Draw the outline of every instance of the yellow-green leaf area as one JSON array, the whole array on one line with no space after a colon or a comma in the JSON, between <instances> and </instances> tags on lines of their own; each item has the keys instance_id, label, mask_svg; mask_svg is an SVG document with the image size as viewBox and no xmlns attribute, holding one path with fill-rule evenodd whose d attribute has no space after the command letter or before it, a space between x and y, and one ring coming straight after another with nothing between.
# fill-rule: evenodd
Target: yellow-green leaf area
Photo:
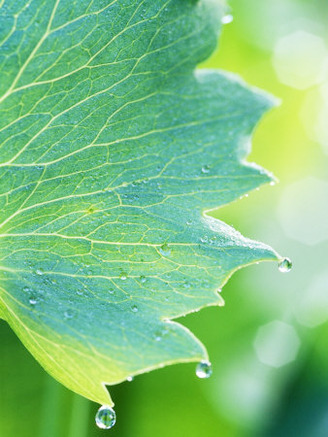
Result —
<instances>
[{"instance_id":1,"label":"yellow-green leaf area","mask_svg":"<svg viewBox=\"0 0 328 437\"><path fill-rule=\"evenodd\" d=\"M237 268L263 260L277 260L277 254L266 245L246 239L231 227L209 216L206 211L225 205L272 179L269 174L255 165L246 163L251 133L260 117L272 104L268 96L248 88L237 78L223 72L194 69L215 49L224 7L219 1L209 0L3 0L0 12L0 313L43 367L60 382L81 395L100 403L112 404L105 385L117 384L133 375L173 363L208 359L206 350L190 331L171 320L205 306L220 304L221 300L217 291Z\"/></svg>"}]
</instances>

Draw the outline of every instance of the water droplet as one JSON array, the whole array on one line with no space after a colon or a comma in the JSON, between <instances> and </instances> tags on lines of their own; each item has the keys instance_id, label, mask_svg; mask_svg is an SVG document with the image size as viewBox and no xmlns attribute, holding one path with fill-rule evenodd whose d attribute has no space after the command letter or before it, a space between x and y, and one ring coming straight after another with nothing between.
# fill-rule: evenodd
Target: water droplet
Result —
<instances>
[{"instance_id":1,"label":"water droplet","mask_svg":"<svg viewBox=\"0 0 328 437\"><path fill-rule=\"evenodd\" d=\"M109 429L113 427L115 425L116 421L116 414L114 410L110 407L106 405L102 405L104 406L100 407L96 414L95 420L98 427L102 429Z\"/></svg>"},{"instance_id":2,"label":"water droplet","mask_svg":"<svg viewBox=\"0 0 328 437\"><path fill-rule=\"evenodd\" d=\"M201 170L202 172L202 173L206 174L209 173L210 169L208 165L204 165Z\"/></svg>"},{"instance_id":3,"label":"water droplet","mask_svg":"<svg viewBox=\"0 0 328 437\"><path fill-rule=\"evenodd\" d=\"M131 382L135 379L134 378L133 376L129 376L125 379L129 382Z\"/></svg>"},{"instance_id":4,"label":"water droplet","mask_svg":"<svg viewBox=\"0 0 328 437\"><path fill-rule=\"evenodd\" d=\"M192 221L190 220L189 219L186 223L187 226L191 226L192 225Z\"/></svg>"},{"instance_id":5,"label":"water droplet","mask_svg":"<svg viewBox=\"0 0 328 437\"><path fill-rule=\"evenodd\" d=\"M228 24L232 22L233 20L233 16L230 14L226 14L228 15L223 16L221 20L222 24Z\"/></svg>"},{"instance_id":6,"label":"water droplet","mask_svg":"<svg viewBox=\"0 0 328 437\"><path fill-rule=\"evenodd\" d=\"M146 277L144 276L140 276L140 279L141 283L145 283L146 281Z\"/></svg>"},{"instance_id":7,"label":"water droplet","mask_svg":"<svg viewBox=\"0 0 328 437\"><path fill-rule=\"evenodd\" d=\"M43 270L41 269L37 269L36 272L36 274L40 276L43 275Z\"/></svg>"},{"instance_id":8,"label":"water droplet","mask_svg":"<svg viewBox=\"0 0 328 437\"><path fill-rule=\"evenodd\" d=\"M73 315L73 311L69 310L66 310L64 313L65 320L66 319L70 319L72 318L74 314Z\"/></svg>"},{"instance_id":9,"label":"water droplet","mask_svg":"<svg viewBox=\"0 0 328 437\"><path fill-rule=\"evenodd\" d=\"M204 379L209 378L212 374L212 367L210 362L206 361L202 361L197 365L196 370L196 374L198 378Z\"/></svg>"},{"instance_id":10,"label":"water droplet","mask_svg":"<svg viewBox=\"0 0 328 437\"><path fill-rule=\"evenodd\" d=\"M37 299L33 296L32 295L29 299L29 300L30 305L34 305L33 306L37 304Z\"/></svg>"},{"instance_id":11,"label":"water droplet","mask_svg":"<svg viewBox=\"0 0 328 437\"><path fill-rule=\"evenodd\" d=\"M121 273L120 278L122 280L126 280L127 278L127 277L126 273Z\"/></svg>"},{"instance_id":12,"label":"water droplet","mask_svg":"<svg viewBox=\"0 0 328 437\"><path fill-rule=\"evenodd\" d=\"M164 243L166 244L164 244L160 247L159 252L164 256L169 256L171 254L171 250L168 245L168 244Z\"/></svg>"},{"instance_id":13,"label":"water droplet","mask_svg":"<svg viewBox=\"0 0 328 437\"><path fill-rule=\"evenodd\" d=\"M156 332L155 333L154 338L156 342L158 342L162 341L162 332L158 332L160 331Z\"/></svg>"},{"instance_id":14,"label":"water droplet","mask_svg":"<svg viewBox=\"0 0 328 437\"><path fill-rule=\"evenodd\" d=\"M290 259L288 258L283 258L279 263L278 267L280 271L281 272L285 273L290 271L292 268L292 263Z\"/></svg>"},{"instance_id":15,"label":"water droplet","mask_svg":"<svg viewBox=\"0 0 328 437\"><path fill-rule=\"evenodd\" d=\"M135 313L138 312L138 307L135 305L134 304L131 308L131 311Z\"/></svg>"},{"instance_id":16,"label":"water droplet","mask_svg":"<svg viewBox=\"0 0 328 437\"><path fill-rule=\"evenodd\" d=\"M30 291L29 287L25 286L23 289L24 292L26 292Z\"/></svg>"}]
</instances>

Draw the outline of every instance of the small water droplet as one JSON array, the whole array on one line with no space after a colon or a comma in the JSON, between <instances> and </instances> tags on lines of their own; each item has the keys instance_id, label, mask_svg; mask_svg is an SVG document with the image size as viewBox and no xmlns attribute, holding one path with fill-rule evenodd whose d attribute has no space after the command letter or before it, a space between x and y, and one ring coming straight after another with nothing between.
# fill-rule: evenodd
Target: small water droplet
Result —
<instances>
[{"instance_id":1,"label":"small water droplet","mask_svg":"<svg viewBox=\"0 0 328 437\"><path fill-rule=\"evenodd\" d=\"M233 20L233 16L232 14L228 14L224 16L223 16L221 20L222 24L228 24L232 22Z\"/></svg>"},{"instance_id":2,"label":"small water droplet","mask_svg":"<svg viewBox=\"0 0 328 437\"><path fill-rule=\"evenodd\" d=\"M205 174L209 173L210 169L208 165L204 165L201 170L203 174Z\"/></svg>"},{"instance_id":3,"label":"small water droplet","mask_svg":"<svg viewBox=\"0 0 328 437\"><path fill-rule=\"evenodd\" d=\"M169 256L171 254L171 250L168 245L168 244L164 243L166 244L164 244L160 247L159 252L164 256Z\"/></svg>"},{"instance_id":4,"label":"small water droplet","mask_svg":"<svg viewBox=\"0 0 328 437\"><path fill-rule=\"evenodd\" d=\"M127 278L127 277L126 273L121 273L120 278L122 280L126 280Z\"/></svg>"},{"instance_id":5,"label":"small water droplet","mask_svg":"<svg viewBox=\"0 0 328 437\"><path fill-rule=\"evenodd\" d=\"M191 220L187 220L186 224L187 226L191 226L192 225L192 221Z\"/></svg>"},{"instance_id":6,"label":"small water droplet","mask_svg":"<svg viewBox=\"0 0 328 437\"><path fill-rule=\"evenodd\" d=\"M162 341L162 332L156 332L154 336L155 341L158 342Z\"/></svg>"},{"instance_id":7,"label":"small water droplet","mask_svg":"<svg viewBox=\"0 0 328 437\"><path fill-rule=\"evenodd\" d=\"M290 259L288 258L283 258L279 263L278 267L280 271L281 272L285 273L290 271L292 268L292 263Z\"/></svg>"},{"instance_id":8,"label":"small water droplet","mask_svg":"<svg viewBox=\"0 0 328 437\"><path fill-rule=\"evenodd\" d=\"M137 305L133 305L131 308L131 311L135 313L138 312L138 308Z\"/></svg>"},{"instance_id":9,"label":"small water droplet","mask_svg":"<svg viewBox=\"0 0 328 437\"><path fill-rule=\"evenodd\" d=\"M103 405L103 406L99 408L96 414L95 420L98 427L102 429L109 429L113 427L115 425L116 421L116 414L114 410L110 407L106 405Z\"/></svg>"},{"instance_id":10,"label":"small water droplet","mask_svg":"<svg viewBox=\"0 0 328 437\"><path fill-rule=\"evenodd\" d=\"M33 306L37 304L37 299L33 296L32 295L29 299L30 306L31 305Z\"/></svg>"},{"instance_id":11,"label":"small water droplet","mask_svg":"<svg viewBox=\"0 0 328 437\"><path fill-rule=\"evenodd\" d=\"M196 370L196 374L198 378L203 379L209 378L212 374L212 367L210 362L206 361L202 361L197 365Z\"/></svg>"},{"instance_id":12,"label":"small water droplet","mask_svg":"<svg viewBox=\"0 0 328 437\"><path fill-rule=\"evenodd\" d=\"M26 292L30 291L29 287L25 286L23 289L24 292Z\"/></svg>"},{"instance_id":13,"label":"small water droplet","mask_svg":"<svg viewBox=\"0 0 328 437\"><path fill-rule=\"evenodd\" d=\"M43 275L43 270L41 269L37 269L36 272L36 274L40 276Z\"/></svg>"},{"instance_id":14,"label":"small water droplet","mask_svg":"<svg viewBox=\"0 0 328 437\"><path fill-rule=\"evenodd\" d=\"M134 379L134 377L133 376L129 376L126 378L128 382L132 382Z\"/></svg>"},{"instance_id":15,"label":"small water droplet","mask_svg":"<svg viewBox=\"0 0 328 437\"><path fill-rule=\"evenodd\" d=\"M69 310L66 310L64 313L65 320L66 319L70 319L72 318L74 314L73 315L73 311Z\"/></svg>"},{"instance_id":16,"label":"small water droplet","mask_svg":"<svg viewBox=\"0 0 328 437\"><path fill-rule=\"evenodd\" d=\"M141 283L145 283L146 281L146 277L144 276L140 276L140 279Z\"/></svg>"}]
</instances>

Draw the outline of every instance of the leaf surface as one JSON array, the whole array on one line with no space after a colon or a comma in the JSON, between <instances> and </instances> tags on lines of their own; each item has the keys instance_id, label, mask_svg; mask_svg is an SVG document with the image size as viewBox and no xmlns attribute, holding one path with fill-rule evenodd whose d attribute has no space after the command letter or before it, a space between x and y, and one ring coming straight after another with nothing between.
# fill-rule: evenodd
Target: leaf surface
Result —
<instances>
[{"instance_id":1,"label":"leaf surface","mask_svg":"<svg viewBox=\"0 0 328 437\"><path fill-rule=\"evenodd\" d=\"M112 404L104 384L117 384L130 376L172 363L208 359L205 348L188 329L171 320L209 305L219 305L223 303L217 291L237 268L262 260L276 260L278 255L268 246L245 238L232 228L208 215L206 211L227 204L272 179L266 171L244 160L249 150L250 135L260 117L272 104L269 97L246 87L238 78L219 71L195 70L196 65L208 57L215 48L224 7L215 0L20 0L3 0L0 12L0 206L0 314L10 325L33 355L50 374L74 391L99 403Z\"/></svg>"}]
</instances>

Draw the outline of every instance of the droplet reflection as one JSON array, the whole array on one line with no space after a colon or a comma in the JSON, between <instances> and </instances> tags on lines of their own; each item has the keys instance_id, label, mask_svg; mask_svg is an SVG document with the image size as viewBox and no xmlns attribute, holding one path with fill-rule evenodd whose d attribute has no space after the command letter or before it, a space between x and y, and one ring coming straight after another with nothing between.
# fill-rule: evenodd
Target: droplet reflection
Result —
<instances>
[{"instance_id":1,"label":"droplet reflection","mask_svg":"<svg viewBox=\"0 0 328 437\"><path fill-rule=\"evenodd\" d=\"M202 361L197 365L196 370L196 376L201 379L205 379L210 377L212 374L212 366L210 362L206 361Z\"/></svg>"},{"instance_id":2,"label":"droplet reflection","mask_svg":"<svg viewBox=\"0 0 328 437\"><path fill-rule=\"evenodd\" d=\"M98 427L102 429L109 429L113 427L115 425L116 421L116 414L114 410L110 407L106 405L102 405L104 406L100 407L96 414L95 420Z\"/></svg>"}]
</instances>

